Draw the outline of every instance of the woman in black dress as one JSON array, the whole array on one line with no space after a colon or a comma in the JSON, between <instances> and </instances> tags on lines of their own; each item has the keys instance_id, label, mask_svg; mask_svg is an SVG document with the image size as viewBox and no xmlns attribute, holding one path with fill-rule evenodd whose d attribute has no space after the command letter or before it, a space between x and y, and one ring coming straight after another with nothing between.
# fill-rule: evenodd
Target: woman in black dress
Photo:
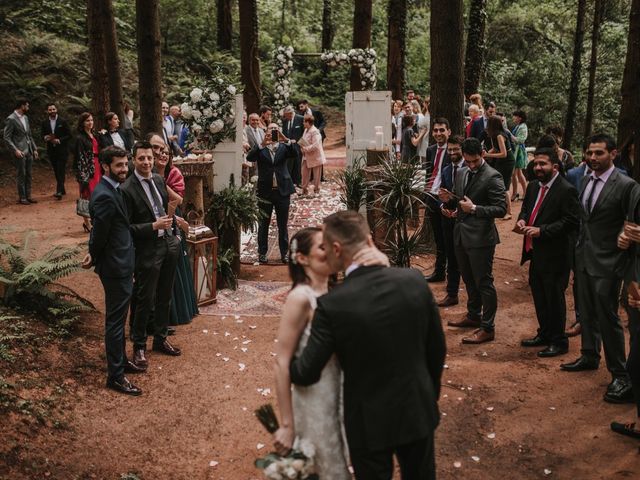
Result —
<instances>
[{"instance_id":1,"label":"woman in black dress","mask_svg":"<svg viewBox=\"0 0 640 480\"><path fill-rule=\"evenodd\" d=\"M511 202L509 192L511 180L515 164L515 158L514 153L511 148L511 144L507 139L506 133L500 118L496 116L493 116L488 119L486 128L487 140L485 140L485 149L487 149L483 156L486 161L502 175L505 187L506 194L507 213L503 219L508 220L512 219L511 210Z\"/></svg>"}]
</instances>

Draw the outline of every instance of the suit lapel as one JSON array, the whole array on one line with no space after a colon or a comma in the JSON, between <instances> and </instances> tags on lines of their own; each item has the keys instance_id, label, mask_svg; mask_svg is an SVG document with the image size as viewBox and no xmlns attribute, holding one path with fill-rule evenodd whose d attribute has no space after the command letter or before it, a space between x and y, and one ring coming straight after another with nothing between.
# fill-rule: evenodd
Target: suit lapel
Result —
<instances>
[{"instance_id":1,"label":"suit lapel","mask_svg":"<svg viewBox=\"0 0 640 480\"><path fill-rule=\"evenodd\" d=\"M22 122L18 117L14 111L11 116L16 124L19 126L20 130L24 132L26 135L26 131Z\"/></svg>"},{"instance_id":2,"label":"suit lapel","mask_svg":"<svg viewBox=\"0 0 640 480\"><path fill-rule=\"evenodd\" d=\"M137 192L139 197L143 200L144 203L147 207L152 216L155 218L155 213L151 204L140 181L134 173L133 177L134 177L133 183Z\"/></svg>"},{"instance_id":3,"label":"suit lapel","mask_svg":"<svg viewBox=\"0 0 640 480\"><path fill-rule=\"evenodd\" d=\"M548 192L547 192L539 209L536 216L536 220L540 218L544 210L549 203L551 198L555 197L555 192L560 188L559 183L561 180L560 178L556 178ZM538 186L535 199L541 187L540 183L538 181Z\"/></svg>"},{"instance_id":4,"label":"suit lapel","mask_svg":"<svg viewBox=\"0 0 640 480\"><path fill-rule=\"evenodd\" d=\"M619 173L614 169L609 178L605 184L599 195L591 211L590 215L593 215L602 203L604 202L616 185Z\"/></svg>"}]
</instances>

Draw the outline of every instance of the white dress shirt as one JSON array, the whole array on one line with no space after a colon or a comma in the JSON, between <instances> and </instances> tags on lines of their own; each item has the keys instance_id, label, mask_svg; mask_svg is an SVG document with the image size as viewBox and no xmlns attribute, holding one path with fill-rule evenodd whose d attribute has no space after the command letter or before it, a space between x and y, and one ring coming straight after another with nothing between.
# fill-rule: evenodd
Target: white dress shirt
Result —
<instances>
[{"instance_id":1,"label":"white dress shirt","mask_svg":"<svg viewBox=\"0 0 640 480\"><path fill-rule=\"evenodd\" d=\"M56 117L52 119L49 116L50 125L52 134L56 133L55 132L55 129L58 117L56 114Z\"/></svg>"},{"instance_id":2,"label":"white dress shirt","mask_svg":"<svg viewBox=\"0 0 640 480\"><path fill-rule=\"evenodd\" d=\"M604 172L599 176L593 171L589 176L589 181L582 195L582 205L588 213L596 204L599 196L606 183L615 169L613 163L610 168ZM585 204L591 195L591 191L594 187L594 183L596 189L592 197L590 207ZM597 177L599 181L594 181Z\"/></svg>"},{"instance_id":3,"label":"white dress shirt","mask_svg":"<svg viewBox=\"0 0 640 480\"><path fill-rule=\"evenodd\" d=\"M16 110L14 112L18 118L22 125L26 133L28 131L26 118L24 117L26 116L20 113Z\"/></svg>"},{"instance_id":4,"label":"white dress shirt","mask_svg":"<svg viewBox=\"0 0 640 480\"><path fill-rule=\"evenodd\" d=\"M163 199L155 184L152 178L152 174L149 178L144 177L134 170L134 173L140 182L144 191L149 202L152 207L156 220L160 218L160 213L152 194L149 188L149 184L144 180L151 180L151 184L153 187L158 198ZM158 236L162 237L165 233L164 229L158 229Z\"/></svg>"},{"instance_id":5,"label":"white dress shirt","mask_svg":"<svg viewBox=\"0 0 640 480\"><path fill-rule=\"evenodd\" d=\"M118 131L113 131L115 132L110 132L110 135L112 139L114 147L115 146L117 146L123 149L126 149L124 140L122 138Z\"/></svg>"}]
</instances>

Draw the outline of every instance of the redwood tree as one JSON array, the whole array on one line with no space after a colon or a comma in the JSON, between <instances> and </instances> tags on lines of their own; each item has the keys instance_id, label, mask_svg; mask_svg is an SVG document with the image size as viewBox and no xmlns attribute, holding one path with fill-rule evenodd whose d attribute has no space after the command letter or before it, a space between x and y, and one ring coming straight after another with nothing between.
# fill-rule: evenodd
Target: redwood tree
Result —
<instances>
[{"instance_id":1,"label":"redwood tree","mask_svg":"<svg viewBox=\"0 0 640 480\"><path fill-rule=\"evenodd\" d=\"M430 92L431 102L430 107L432 119L436 117L444 117L448 119L453 134L463 134L463 46L463 0L452 0L445 2L438 0L431 0L431 15L430 24L431 41Z\"/></svg>"},{"instance_id":2,"label":"redwood tree","mask_svg":"<svg viewBox=\"0 0 640 480\"><path fill-rule=\"evenodd\" d=\"M327 51L332 49L332 45L335 32L332 19L332 0L323 0L322 27L322 32L321 47L322 51Z\"/></svg>"},{"instance_id":3,"label":"redwood tree","mask_svg":"<svg viewBox=\"0 0 640 480\"><path fill-rule=\"evenodd\" d=\"M485 45L485 35L487 16L486 10L487 0L471 0L469 13L464 73L464 92L467 97L478 92L482 71L484 67Z\"/></svg>"},{"instance_id":4,"label":"redwood tree","mask_svg":"<svg viewBox=\"0 0 640 480\"><path fill-rule=\"evenodd\" d=\"M567 108L567 112L564 131L563 147L569 150L573 139L575 116L578 98L580 78L581 74L581 58L583 47L584 38L585 20L586 0L578 0L576 23L576 27L574 39L573 58Z\"/></svg>"},{"instance_id":5,"label":"redwood tree","mask_svg":"<svg viewBox=\"0 0 640 480\"><path fill-rule=\"evenodd\" d=\"M161 59L161 43L159 13L159 0L136 0L136 30L138 61L139 93L140 109L140 131L143 136L152 131L160 131L162 127L162 116L161 112L162 92Z\"/></svg>"},{"instance_id":6,"label":"redwood tree","mask_svg":"<svg viewBox=\"0 0 640 480\"><path fill-rule=\"evenodd\" d=\"M256 0L239 0L239 5L241 65L241 77L244 87L244 102L248 113L258 112L261 101L261 93L260 68L258 46L258 28L257 5Z\"/></svg>"},{"instance_id":7,"label":"redwood tree","mask_svg":"<svg viewBox=\"0 0 640 480\"><path fill-rule=\"evenodd\" d=\"M622 101L618 124L618 144L621 145L629 139L631 135L635 133L635 156L633 166L633 176L636 180L640 179L640 117L638 113L640 109L640 0L632 0L629 25L627 52L621 90Z\"/></svg>"},{"instance_id":8,"label":"redwood tree","mask_svg":"<svg viewBox=\"0 0 640 480\"><path fill-rule=\"evenodd\" d=\"M598 45L600 37L600 28L604 11L604 4L603 0L595 0L593 20L591 44L591 55L589 69L589 76L584 133L584 138L587 138L591 135L593 119L593 110L597 64L598 62L597 57Z\"/></svg>"},{"instance_id":9,"label":"redwood tree","mask_svg":"<svg viewBox=\"0 0 640 480\"><path fill-rule=\"evenodd\" d=\"M405 86L405 65L407 14L407 0L389 0L388 5L388 44L387 67L387 88L391 91L393 99L402 99L404 94Z\"/></svg>"},{"instance_id":10,"label":"redwood tree","mask_svg":"<svg viewBox=\"0 0 640 480\"><path fill-rule=\"evenodd\" d=\"M353 23L353 35L352 44L353 48L367 48L370 46L372 25L372 0L355 0ZM350 79L350 91L362 91L360 68L352 65Z\"/></svg>"},{"instance_id":11,"label":"redwood tree","mask_svg":"<svg viewBox=\"0 0 640 480\"><path fill-rule=\"evenodd\" d=\"M219 50L231 50L232 46L232 11L231 0L217 0L217 45Z\"/></svg>"},{"instance_id":12,"label":"redwood tree","mask_svg":"<svg viewBox=\"0 0 640 480\"><path fill-rule=\"evenodd\" d=\"M103 127L104 116L109 109L109 80L107 70L105 26L104 17L103 0L87 0L87 6L88 46L90 70L91 107L96 129Z\"/></svg>"},{"instance_id":13,"label":"redwood tree","mask_svg":"<svg viewBox=\"0 0 640 480\"><path fill-rule=\"evenodd\" d=\"M106 55L106 63L108 75L108 83L110 110L116 113L120 119L121 125L124 121L124 107L122 85L119 60L117 35L112 0L103 0L103 15Z\"/></svg>"}]
</instances>

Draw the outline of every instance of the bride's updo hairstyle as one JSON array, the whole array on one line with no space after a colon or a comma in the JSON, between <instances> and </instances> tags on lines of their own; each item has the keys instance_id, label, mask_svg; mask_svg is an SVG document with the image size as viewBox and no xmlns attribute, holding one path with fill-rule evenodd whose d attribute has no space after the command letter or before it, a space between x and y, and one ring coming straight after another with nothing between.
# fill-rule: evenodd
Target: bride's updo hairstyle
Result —
<instances>
[{"instance_id":1,"label":"bride's updo hairstyle","mask_svg":"<svg viewBox=\"0 0 640 480\"><path fill-rule=\"evenodd\" d=\"M289 249L289 274L292 281L292 288L294 288L300 284L307 284L310 280L306 274L303 266L298 261L297 254L308 255L310 252L313 245L313 240L316 234L322 232L321 227L306 227L296 232L291 239Z\"/></svg>"}]
</instances>

